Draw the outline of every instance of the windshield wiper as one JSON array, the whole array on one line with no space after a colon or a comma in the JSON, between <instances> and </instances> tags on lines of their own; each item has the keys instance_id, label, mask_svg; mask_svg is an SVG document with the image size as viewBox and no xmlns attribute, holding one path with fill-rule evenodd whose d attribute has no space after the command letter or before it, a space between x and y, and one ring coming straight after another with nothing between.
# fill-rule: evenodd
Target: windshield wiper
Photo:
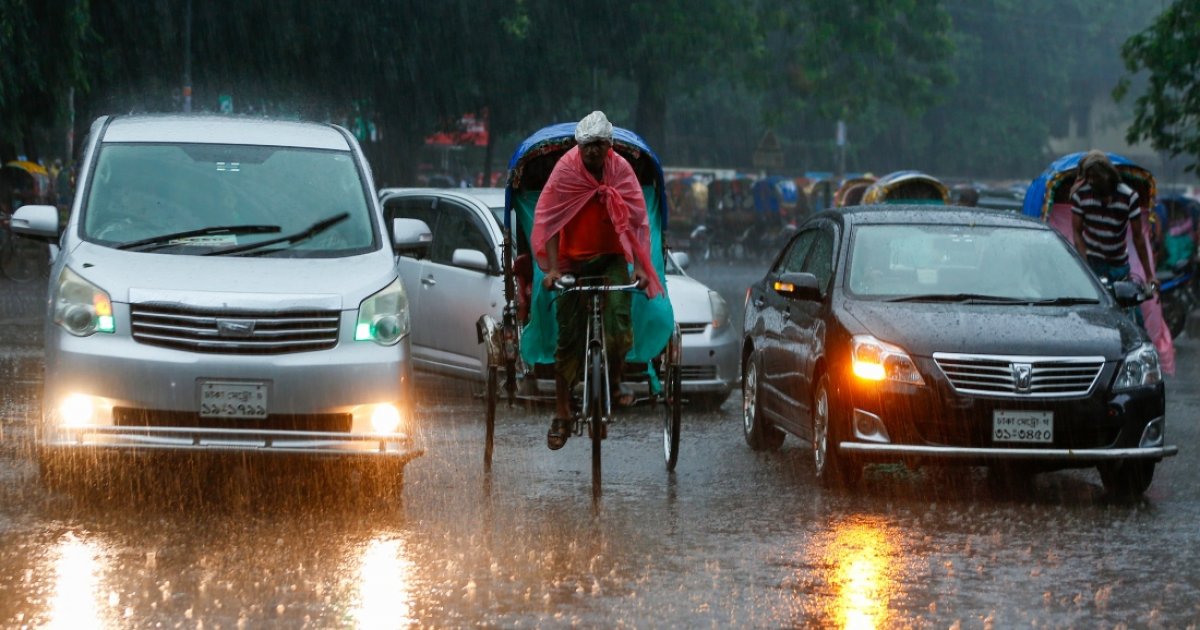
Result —
<instances>
[{"instance_id":1,"label":"windshield wiper","mask_svg":"<svg viewBox=\"0 0 1200 630\"><path fill-rule=\"evenodd\" d=\"M316 236L350 217L350 212L343 212L336 215L323 219L296 233L291 235L248 244L212 250L203 255L228 255L251 251L282 243L290 245L301 242Z\"/></svg>"},{"instance_id":2,"label":"windshield wiper","mask_svg":"<svg viewBox=\"0 0 1200 630\"><path fill-rule=\"evenodd\" d=\"M151 251L179 244L172 241L198 236L276 233L281 232L281 227L276 225L235 225L233 226L216 226L179 232L156 236L120 244L115 248L123 250L137 249L141 251Z\"/></svg>"},{"instance_id":3,"label":"windshield wiper","mask_svg":"<svg viewBox=\"0 0 1200 630\"><path fill-rule=\"evenodd\" d=\"M1025 299L983 294L967 293L955 293L951 294L921 294L900 296L884 300L888 302L931 302L954 303L996 303L1000 304L1021 303L1028 303Z\"/></svg>"},{"instance_id":4,"label":"windshield wiper","mask_svg":"<svg viewBox=\"0 0 1200 630\"><path fill-rule=\"evenodd\" d=\"M1041 306L1064 306L1088 304L1098 304L1099 300L1094 298L1076 297L1061 297L1057 298L1040 300L1032 300L1027 303Z\"/></svg>"}]
</instances>

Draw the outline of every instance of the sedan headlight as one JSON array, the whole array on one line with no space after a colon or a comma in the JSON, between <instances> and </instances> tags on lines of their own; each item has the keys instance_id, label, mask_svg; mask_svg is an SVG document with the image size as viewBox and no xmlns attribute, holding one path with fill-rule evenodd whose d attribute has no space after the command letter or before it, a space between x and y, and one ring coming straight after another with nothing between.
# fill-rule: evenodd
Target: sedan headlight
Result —
<instances>
[{"instance_id":1,"label":"sedan headlight","mask_svg":"<svg viewBox=\"0 0 1200 630\"><path fill-rule=\"evenodd\" d=\"M1149 343L1145 343L1127 354L1123 362L1113 387L1113 391L1119 391L1157 384L1162 380L1159 358L1155 347Z\"/></svg>"},{"instance_id":2,"label":"sedan headlight","mask_svg":"<svg viewBox=\"0 0 1200 630\"><path fill-rule=\"evenodd\" d=\"M870 335L857 335L852 338L851 347L853 373L861 379L871 381L888 380L913 385L924 386L924 381L910 356L902 349L897 346L883 342Z\"/></svg>"},{"instance_id":3,"label":"sedan headlight","mask_svg":"<svg viewBox=\"0 0 1200 630\"><path fill-rule=\"evenodd\" d=\"M97 332L112 333L116 330L112 304L109 294L65 266L59 277L54 297L54 322L73 335L81 337L89 336Z\"/></svg>"},{"instance_id":4,"label":"sedan headlight","mask_svg":"<svg viewBox=\"0 0 1200 630\"><path fill-rule=\"evenodd\" d=\"M355 333L355 341L372 341L385 346L397 344L410 330L410 318L407 297L403 282L398 278L385 288L364 300L360 305Z\"/></svg>"},{"instance_id":5,"label":"sedan headlight","mask_svg":"<svg viewBox=\"0 0 1200 630\"><path fill-rule=\"evenodd\" d=\"M718 293L714 291L709 291L709 295L712 317L712 324L715 331L728 323L729 319L729 309L727 304L723 297Z\"/></svg>"}]
</instances>

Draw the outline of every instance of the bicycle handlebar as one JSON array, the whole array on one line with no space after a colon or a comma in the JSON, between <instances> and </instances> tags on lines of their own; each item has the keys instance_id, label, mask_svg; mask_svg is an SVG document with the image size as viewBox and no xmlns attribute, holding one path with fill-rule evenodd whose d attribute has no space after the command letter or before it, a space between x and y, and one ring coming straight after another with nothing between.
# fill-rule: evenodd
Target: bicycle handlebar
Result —
<instances>
[{"instance_id":1,"label":"bicycle handlebar","mask_svg":"<svg viewBox=\"0 0 1200 630\"><path fill-rule=\"evenodd\" d=\"M554 287L562 293L579 292L614 292L621 291L642 290L636 281L628 284L616 285L577 285L577 280L573 275L565 274L554 282Z\"/></svg>"}]
</instances>

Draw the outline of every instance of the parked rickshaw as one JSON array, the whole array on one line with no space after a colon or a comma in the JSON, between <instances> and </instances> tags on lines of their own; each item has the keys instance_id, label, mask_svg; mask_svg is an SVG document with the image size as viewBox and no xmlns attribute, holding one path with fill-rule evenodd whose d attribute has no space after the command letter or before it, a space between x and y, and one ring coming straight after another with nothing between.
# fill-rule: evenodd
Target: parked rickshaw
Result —
<instances>
[{"instance_id":1,"label":"parked rickshaw","mask_svg":"<svg viewBox=\"0 0 1200 630\"><path fill-rule=\"evenodd\" d=\"M669 220L668 233L672 240L669 246L682 249L690 245L688 239L697 226L704 225L708 206L708 186L703 178L694 176L684 176L666 181Z\"/></svg>"},{"instance_id":2,"label":"parked rickshaw","mask_svg":"<svg viewBox=\"0 0 1200 630\"><path fill-rule=\"evenodd\" d=\"M705 223L692 232L693 252L703 258L719 256L739 258L745 254L745 246L742 241L743 237L754 225L757 217L754 203L753 188L755 180L747 175L739 175L733 178L713 180L708 187L708 210Z\"/></svg>"},{"instance_id":3,"label":"parked rickshaw","mask_svg":"<svg viewBox=\"0 0 1200 630\"><path fill-rule=\"evenodd\" d=\"M936 178L918 171L907 170L894 172L880 177L865 190L860 203L864 205L881 204L916 204L947 205L950 200L950 192L946 185Z\"/></svg>"},{"instance_id":4,"label":"parked rickshaw","mask_svg":"<svg viewBox=\"0 0 1200 630\"><path fill-rule=\"evenodd\" d=\"M504 391L510 406L514 403L519 379L535 379L552 374L557 337L555 299L561 291L574 290L593 292L623 289L608 286L544 289L542 271L531 259L530 243L536 205L543 188L557 161L575 144L575 122L544 127L523 141L510 159L503 224L505 292L501 322L486 314L478 320L479 341L487 345L488 367L485 395L486 425L485 466L490 466L493 450L497 401L500 397L500 375L504 376ZM651 229L651 257L665 293L649 300L640 290L632 293L633 346L626 358L623 380L647 384L654 404L662 406L664 454L668 471L673 470L678 460L681 423L681 340L666 289L665 265L668 252L663 240L668 205L662 169L658 158L642 138L629 130L613 127L613 149L629 161L643 187ZM596 347L590 340L585 365L583 394L575 414L574 435L591 435L593 491L598 492L601 478L601 443L613 418L608 388L599 385L608 381L602 342ZM593 294L593 308L599 306Z\"/></svg>"},{"instance_id":5,"label":"parked rickshaw","mask_svg":"<svg viewBox=\"0 0 1200 630\"><path fill-rule=\"evenodd\" d=\"M809 182L804 189L807 197L809 206L813 212L818 212L829 208L834 207L834 193L836 189L835 181L830 177L823 176L819 177L808 178Z\"/></svg>"},{"instance_id":6,"label":"parked rickshaw","mask_svg":"<svg viewBox=\"0 0 1200 630\"><path fill-rule=\"evenodd\" d=\"M0 274L16 282L28 282L36 278L39 272L47 268L47 255L45 243L27 238L19 238L12 233L10 223L12 213L24 205L54 205L53 179L45 168L34 162L13 160L0 167Z\"/></svg>"},{"instance_id":7,"label":"parked rickshaw","mask_svg":"<svg viewBox=\"0 0 1200 630\"><path fill-rule=\"evenodd\" d=\"M833 203L835 207L843 207L859 205L866 191L877 179L872 176L862 176L845 179L839 186L834 194Z\"/></svg>"}]
</instances>

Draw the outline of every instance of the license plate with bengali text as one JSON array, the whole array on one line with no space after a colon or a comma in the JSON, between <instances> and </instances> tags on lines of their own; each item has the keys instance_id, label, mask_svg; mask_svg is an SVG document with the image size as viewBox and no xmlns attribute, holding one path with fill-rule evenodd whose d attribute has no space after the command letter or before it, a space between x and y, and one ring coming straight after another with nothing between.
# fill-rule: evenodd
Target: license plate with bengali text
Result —
<instances>
[{"instance_id":1,"label":"license plate with bengali text","mask_svg":"<svg viewBox=\"0 0 1200 630\"><path fill-rule=\"evenodd\" d=\"M200 380L200 416L207 418L239 418L262 419L268 416L268 396L266 382Z\"/></svg>"},{"instance_id":2,"label":"license plate with bengali text","mask_svg":"<svg viewBox=\"0 0 1200 630\"><path fill-rule=\"evenodd\" d=\"M1053 439L1053 412L1041 411L1007 410L995 410L993 416L993 442L1051 443Z\"/></svg>"}]
</instances>

